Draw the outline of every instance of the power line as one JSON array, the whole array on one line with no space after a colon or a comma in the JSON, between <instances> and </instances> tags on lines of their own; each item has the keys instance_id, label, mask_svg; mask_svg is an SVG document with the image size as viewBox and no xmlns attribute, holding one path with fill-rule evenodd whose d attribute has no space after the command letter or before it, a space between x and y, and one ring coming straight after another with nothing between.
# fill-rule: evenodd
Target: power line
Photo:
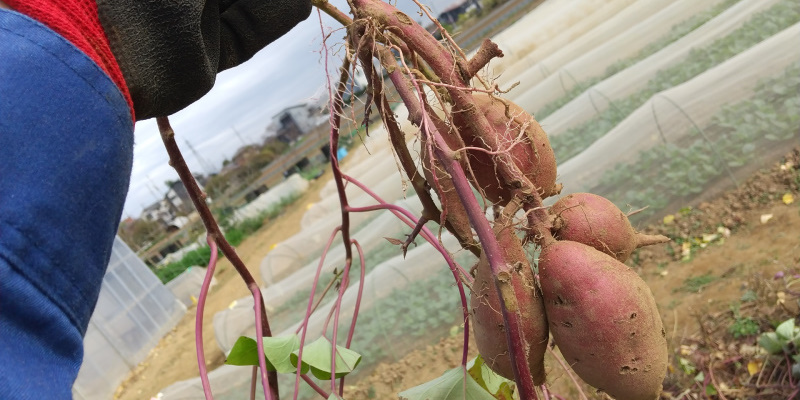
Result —
<instances>
[{"instance_id":1,"label":"power line","mask_svg":"<svg viewBox=\"0 0 800 400\"><path fill-rule=\"evenodd\" d=\"M199 154L188 140L185 140L186 145L187 145L192 153L198 161L206 176L210 176L214 169L212 165Z\"/></svg>"}]
</instances>

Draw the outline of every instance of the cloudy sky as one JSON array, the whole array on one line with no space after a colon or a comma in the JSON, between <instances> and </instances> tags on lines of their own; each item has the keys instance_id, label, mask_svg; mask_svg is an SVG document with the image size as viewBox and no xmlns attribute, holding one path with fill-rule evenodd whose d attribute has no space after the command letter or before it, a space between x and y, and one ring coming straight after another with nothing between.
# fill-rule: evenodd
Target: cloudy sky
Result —
<instances>
[{"instance_id":1,"label":"cloudy sky","mask_svg":"<svg viewBox=\"0 0 800 400\"><path fill-rule=\"evenodd\" d=\"M186 143L190 143L201 157L216 170L243 145L261 141L272 116L285 107L299 103L317 96L325 90L324 55L322 49L321 32L318 14L315 8L310 17L284 36L271 44L246 63L218 75L215 87L204 97L170 118L178 143L191 170L201 173L205 172L200 162L189 149ZM150 119L136 123L133 173L123 217L138 217L142 209L162 197L166 189L164 181L177 179L177 174L167 164L168 159L154 120ZM326 33L336 29L328 41L330 53L329 67L332 72L340 65L341 58L335 53L343 41L344 33L335 21L323 14L322 18ZM418 7L410 0L398 0L397 6L418 22L424 19L417 13ZM437 14L458 0L424 0ZM345 0L332 0L333 4L343 10L348 10Z\"/></svg>"}]
</instances>

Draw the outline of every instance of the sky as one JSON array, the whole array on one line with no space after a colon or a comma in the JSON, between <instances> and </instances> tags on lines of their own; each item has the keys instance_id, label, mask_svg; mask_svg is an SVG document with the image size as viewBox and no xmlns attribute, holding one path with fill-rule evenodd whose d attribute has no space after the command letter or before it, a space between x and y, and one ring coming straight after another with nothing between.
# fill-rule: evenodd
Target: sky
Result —
<instances>
[{"instance_id":1,"label":"sky","mask_svg":"<svg viewBox=\"0 0 800 400\"><path fill-rule=\"evenodd\" d=\"M263 141L270 118L284 108L318 97L327 91L320 19L315 7L308 19L258 53L250 60L235 68L220 73L212 90L204 97L169 118L176 133L176 139L191 170L197 173L217 172L224 160L231 158L240 146ZM143 208L162 198L166 190L165 181L178 179L177 174L168 164L168 157L161 141L154 119L137 122L135 128L134 162L129 190L122 217L137 218ZM340 54L345 31L334 20L323 14L322 21L326 34L333 31L328 40L329 70L334 72L342 62ZM397 7L419 22L423 20L412 0L397 0ZM424 0L433 10L435 15L458 0ZM188 142L212 170L208 172L189 148ZM349 10L345 0L331 0L341 10Z\"/></svg>"}]
</instances>

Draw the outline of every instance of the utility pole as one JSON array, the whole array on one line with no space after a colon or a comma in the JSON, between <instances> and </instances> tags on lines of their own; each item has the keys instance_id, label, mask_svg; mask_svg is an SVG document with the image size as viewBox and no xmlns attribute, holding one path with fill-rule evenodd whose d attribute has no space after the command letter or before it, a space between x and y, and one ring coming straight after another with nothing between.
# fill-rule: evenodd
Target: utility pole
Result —
<instances>
[{"instance_id":1,"label":"utility pole","mask_svg":"<svg viewBox=\"0 0 800 400\"><path fill-rule=\"evenodd\" d=\"M146 186L151 193L156 199L160 199L162 197L158 194L157 187L148 173L147 177L149 184L150 185L146 184Z\"/></svg>"},{"instance_id":2,"label":"utility pole","mask_svg":"<svg viewBox=\"0 0 800 400\"><path fill-rule=\"evenodd\" d=\"M199 154L188 140L184 140L187 146L198 161L206 176L210 176L213 170L213 168L210 163L206 160Z\"/></svg>"},{"instance_id":3,"label":"utility pole","mask_svg":"<svg viewBox=\"0 0 800 400\"><path fill-rule=\"evenodd\" d=\"M243 139L239 133L234 126L232 129L235 134L239 139L243 146L247 146L246 142Z\"/></svg>"}]
</instances>

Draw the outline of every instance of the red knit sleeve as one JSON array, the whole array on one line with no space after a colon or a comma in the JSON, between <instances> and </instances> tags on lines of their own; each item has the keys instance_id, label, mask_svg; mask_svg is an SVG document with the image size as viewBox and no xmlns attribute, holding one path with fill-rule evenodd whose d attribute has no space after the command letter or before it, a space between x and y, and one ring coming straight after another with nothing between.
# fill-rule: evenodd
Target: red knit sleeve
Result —
<instances>
[{"instance_id":1,"label":"red knit sleeve","mask_svg":"<svg viewBox=\"0 0 800 400\"><path fill-rule=\"evenodd\" d=\"M131 97L120 68L111 50L108 40L100 23L95 0L39 0L35 1L17 0L2 0L14 10L30 17L42 23L66 39L92 59L113 81L120 90L128 103L132 117L135 121L134 110Z\"/></svg>"}]
</instances>

